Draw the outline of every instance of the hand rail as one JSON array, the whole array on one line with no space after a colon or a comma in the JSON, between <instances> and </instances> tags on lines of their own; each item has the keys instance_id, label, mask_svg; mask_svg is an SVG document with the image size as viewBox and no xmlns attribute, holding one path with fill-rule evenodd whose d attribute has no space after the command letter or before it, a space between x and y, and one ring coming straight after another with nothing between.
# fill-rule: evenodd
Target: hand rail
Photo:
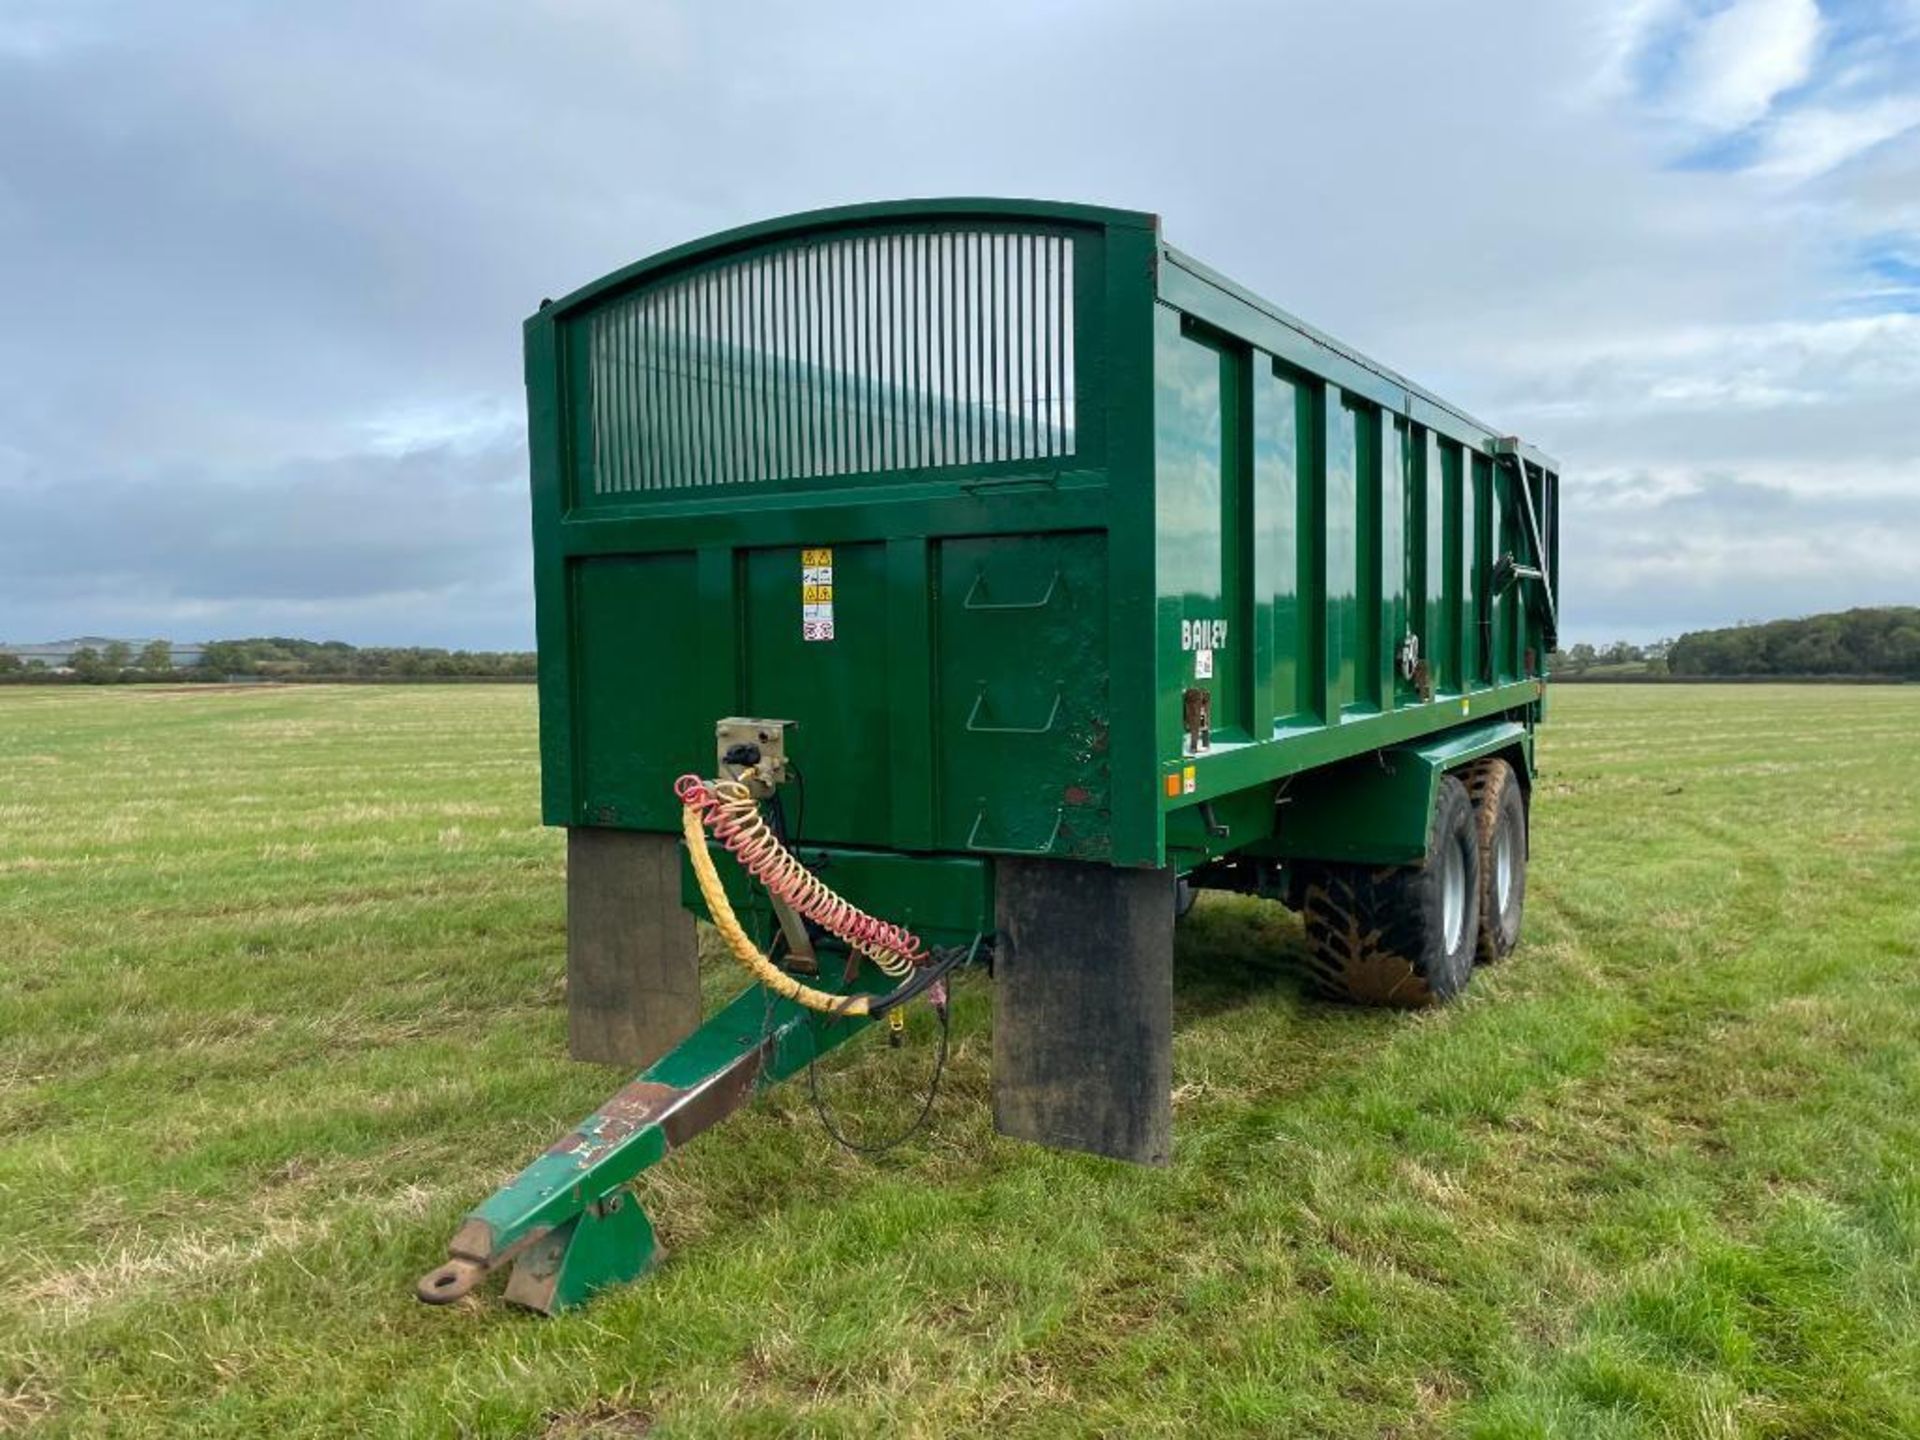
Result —
<instances>
[{"instance_id":1,"label":"hand rail","mask_svg":"<svg viewBox=\"0 0 1920 1440\"><path fill-rule=\"evenodd\" d=\"M1028 734L1035 735L1047 733L1053 729L1062 708L1062 691L1056 690L1051 710L1045 723L1038 727L987 725L977 723L986 697L986 685L981 684L965 727L969 732L988 734Z\"/></svg>"},{"instance_id":2,"label":"hand rail","mask_svg":"<svg viewBox=\"0 0 1920 1440\"><path fill-rule=\"evenodd\" d=\"M1054 824L1046 841L1037 848L1018 847L1002 845L983 845L978 842L978 832L986 817L986 809L983 802L969 833L966 845L969 850L984 851L1015 855L1040 856L1051 854L1063 827L1064 807L1057 809Z\"/></svg>"},{"instance_id":3,"label":"hand rail","mask_svg":"<svg viewBox=\"0 0 1920 1440\"><path fill-rule=\"evenodd\" d=\"M1061 578L1061 573L1057 568L1040 600L1028 602L998 602L977 600L976 597L984 582L984 570L978 571L962 603L965 610L988 611L1026 610L1044 608L1050 603Z\"/></svg>"},{"instance_id":4,"label":"hand rail","mask_svg":"<svg viewBox=\"0 0 1920 1440\"><path fill-rule=\"evenodd\" d=\"M1537 574L1528 574L1525 569L1515 569L1518 575L1539 580L1546 605L1547 627L1550 640L1557 635L1557 611L1544 536L1527 476L1527 465L1524 456L1516 450L1512 456L1517 470L1520 495L1525 511L1537 566ZM1544 491L1547 472L1543 469L1542 474Z\"/></svg>"},{"instance_id":5,"label":"hand rail","mask_svg":"<svg viewBox=\"0 0 1920 1440\"><path fill-rule=\"evenodd\" d=\"M1038 486L1042 488L1055 490L1059 489L1059 477L1057 471L1044 474L1024 474L967 479L959 481L959 488L971 496L983 490L1004 489L1025 486Z\"/></svg>"}]
</instances>

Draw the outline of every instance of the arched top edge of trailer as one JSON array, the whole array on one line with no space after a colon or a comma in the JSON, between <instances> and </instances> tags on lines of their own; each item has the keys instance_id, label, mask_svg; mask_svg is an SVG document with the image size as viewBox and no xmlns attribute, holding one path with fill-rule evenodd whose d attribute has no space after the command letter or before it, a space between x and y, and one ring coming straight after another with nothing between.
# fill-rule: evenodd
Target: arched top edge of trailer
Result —
<instances>
[{"instance_id":1,"label":"arched top edge of trailer","mask_svg":"<svg viewBox=\"0 0 1920 1440\"><path fill-rule=\"evenodd\" d=\"M1161 219L1154 213L1071 202L1001 197L925 197L829 207L771 218L700 237L640 259L540 307L528 326L569 319L685 270L814 235L828 237L869 227L1001 221L1149 235L1159 262L1152 289L1162 301L1178 306L1190 300L1197 314L1251 343L1261 344L1260 329L1278 327L1268 348L1392 409L1489 455L1514 455L1545 472L1559 474L1557 460L1482 421L1160 239Z\"/></svg>"},{"instance_id":2,"label":"arched top edge of trailer","mask_svg":"<svg viewBox=\"0 0 1920 1440\"><path fill-rule=\"evenodd\" d=\"M650 255L574 290L558 300L542 303L541 313L529 319L560 318L663 273L779 240L903 221L1005 220L1076 225L1092 228L1142 230L1158 235L1159 217L1153 213L1076 203L1032 199L989 197L930 197L845 205L806 211L756 222L707 235Z\"/></svg>"},{"instance_id":3,"label":"arched top edge of trailer","mask_svg":"<svg viewBox=\"0 0 1920 1440\"><path fill-rule=\"evenodd\" d=\"M1159 247L1163 267L1161 297L1177 302L1179 295L1169 296L1166 269L1179 272L1235 302L1298 337L1311 350L1358 368L1389 390L1402 392L1403 399L1390 408L1431 425L1434 411L1454 422L1435 427L1452 431L1489 455L1514 455L1548 473L1559 474L1559 461L1514 436L1508 436L1380 363L1337 340L1173 246L1164 243ZM1258 336L1242 335L1255 344ZM1459 434L1461 427L1471 434Z\"/></svg>"}]
</instances>

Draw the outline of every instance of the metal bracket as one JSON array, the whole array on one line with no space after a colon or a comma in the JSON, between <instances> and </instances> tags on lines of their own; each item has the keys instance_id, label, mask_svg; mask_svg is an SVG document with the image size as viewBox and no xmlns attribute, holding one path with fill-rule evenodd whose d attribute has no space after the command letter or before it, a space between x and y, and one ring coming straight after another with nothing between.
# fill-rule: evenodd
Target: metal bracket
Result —
<instances>
[{"instance_id":1,"label":"metal bracket","mask_svg":"<svg viewBox=\"0 0 1920 1440\"><path fill-rule=\"evenodd\" d=\"M986 817L986 809L983 801L971 829L966 843L969 850L984 851L1013 855L1042 856L1051 854L1063 827L1064 817L1064 807L1057 809L1055 821L1047 840L1039 847L1027 848L993 844L983 845L978 842L978 833Z\"/></svg>"},{"instance_id":2,"label":"metal bracket","mask_svg":"<svg viewBox=\"0 0 1920 1440\"><path fill-rule=\"evenodd\" d=\"M1419 636L1409 627L1398 648L1398 663L1400 674L1410 682L1414 680L1418 667L1421 662Z\"/></svg>"},{"instance_id":3,"label":"metal bracket","mask_svg":"<svg viewBox=\"0 0 1920 1440\"><path fill-rule=\"evenodd\" d=\"M971 495L983 490L1000 489L1024 486L1038 486L1048 489L1058 489L1059 475L1055 472L1037 475L1031 474L981 478L961 481L958 488Z\"/></svg>"},{"instance_id":4,"label":"metal bracket","mask_svg":"<svg viewBox=\"0 0 1920 1440\"><path fill-rule=\"evenodd\" d=\"M768 899L787 945L787 952L783 959L784 968L801 974L815 975L819 973L818 959L813 942L801 917L781 898L769 895Z\"/></svg>"},{"instance_id":5,"label":"metal bracket","mask_svg":"<svg viewBox=\"0 0 1920 1440\"><path fill-rule=\"evenodd\" d=\"M1198 754L1211 748L1211 692L1201 687L1189 687L1182 692L1182 727L1185 732L1187 753Z\"/></svg>"},{"instance_id":6,"label":"metal bracket","mask_svg":"<svg viewBox=\"0 0 1920 1440\"><path fill-rule=\"evenodd\" d=\"M515 1261L504 1293L507 1301L550 1316L582 1304L600 1290L639 1278L663 1258L652 1224L634 1195L616 1189L534 1242Z\"/></svg>"},{"instance_id":7,"label":"metal bracket","mask_svg":"<svg viewBox=\"0 0 1920 1440\"><path fill-rule=\"evenodd\" d=\"M963 609L977 611L1004 611L1038 609L1046 607L1051 601L1061 578L1061 572L1056 568L1045 591L1038 601L1026 602L997 602L976 599L985 580L984 570L976 571L974 580L963 600Z\"/></svg>"},{"instance_id":8,"label":"metal bracket","mask_svg":"<svg viewBox=\"0 0 1920 1440\"><path fill-rule=\"evenodd\" d=\"M1052 730L1059 716L1062 706L1062 692L1057 690L1046 722L1038 727L986 725L977 722L986 697L986 685L982 683L968 717L965 727L969 732L989 734L1043 734Z\"/></svg>"},{"instance_id":9,"label":"metal bracket","mask_svg":"<svg viewBox=\"0 0 1920 1440\"><path fill-rule=\"evenodd\" d=\"M784 735L797 723L787 720L747 717L728 717L715 722L717 775L734 780L750 765L755 769L755 777L748 786L757 799L765 799L788 778Z\"/></svg>"},{"instance_id":10,"label":"metal bracket","mask_svg":"<svg viewBox=\"0 0 1920 1440\"><path fill-rule=\"evenodd\" d=\"M1527 461L1517 448L1510 453L1517 470L1520 494L1538 567L1512 567L1515 577L1539 580L1545 602L1550 636L1557 636L1557 613L1544 536L1527 476ZM1542 469L1543 487L1547 472Z\"/></svg>"},{"instance_id":11,"label":"metal bracket","mask_svg":"<svg viewBox=\"0 0 1920 1440\"><path fill-rule=\"evenodd\" d=\"M1511 552L1506 552L1496 563L1490 576L1493 592L1497 595L1502 595L1521 579L1545 580L1544 572L1536 567L1520 564Z\"/></svg>"}]
</instances>

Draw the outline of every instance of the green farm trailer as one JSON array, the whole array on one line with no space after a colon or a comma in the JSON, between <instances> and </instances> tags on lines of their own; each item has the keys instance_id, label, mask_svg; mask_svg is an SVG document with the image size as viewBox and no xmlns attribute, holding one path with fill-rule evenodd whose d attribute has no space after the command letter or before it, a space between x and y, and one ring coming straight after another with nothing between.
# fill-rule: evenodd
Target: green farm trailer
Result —
<instances>
[{"instance_id":1,"label":"green farm trailer","mask_svg":"<svg viewBox=\"0 0 1920 1440\"><path fill-rule=\"evenodd\" d=\"M992 966L994 1119L1004 1134L1151 1164L1170 1156L1173 925L1194 888L1229 888L1282 899L1303 911L1314 984L1336 1000L1415 1007L1449 999L1517 942L1523 898L1533 749L1556 622L1558 467L1165 244L1154 215L1060 203L942 199L846 207L751 225L655 255L539 309L526 325L545 820L568 829L568 1005L575 1056L645 1067L617 1096L470 1215L420 1295L444 1302L510 1265L509 1298L550 1313L647 1267L655 1240L627 1182L767 1085L907 1003L944 1004L944 975L968 959ZM701 1016L694 916L712 917L754 983L718 1015Z\"/></svg>"}]
</instances>

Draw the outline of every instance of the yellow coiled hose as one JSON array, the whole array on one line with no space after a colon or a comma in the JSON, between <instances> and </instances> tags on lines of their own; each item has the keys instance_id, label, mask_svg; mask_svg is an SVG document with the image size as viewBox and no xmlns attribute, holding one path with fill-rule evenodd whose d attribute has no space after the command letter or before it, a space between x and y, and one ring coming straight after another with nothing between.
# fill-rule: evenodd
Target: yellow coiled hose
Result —
<instances>
[{"instance_id":1,"label":"yellow coiled hose","mask_svg":"<svg viewBox=\"0 0 1920 1440\"><path fill-rule=\"evenodd\" d=\"M737 961L772 993L819 1012L847 1015L866 1015L871 1000L866 994L840 995L810 987L779 968L751 941L736 917L709 852L700 810L689 804L683 807L683 831L697 882L717 930Z\"/></svg>"},{"instance_id":2,"label":"yellow coiled hose","mask_svg":"<svg viewBox=\"0 0 1920 1440\"><path fill-rule=\"evenodd\" d=\"M699 810L703 824L774 898L869 959L891 978L903 979L928 958L919 938L907 929L869 914L834 892L787 848L765 818L749 784L756 775L751 767L737 779L703 780L696 776L683 776L674 787L683 804Z\"/></svg>"},{"instance_id":3,"label":"yellow coiled hose","mask_svg":"<svg viewBox=\"0 0 1920 1440\"><path fill-rule=\"evenodd\" d=\"M706 781L695 775L682 776L674 788L683 803L683 828L696 878L717 930L740 964L773 993L823 1013L862 1015L870 1012L869 996L836 994L809 986L777 967L752 941L734 913L707 848L707 828L773 896L870 959L887 975L904 980L928 955L913 932L870 915L839 896L792 854L768 825L746 781L754 777L751 768L737 780Z\"/></svg>"}]
</instances>

